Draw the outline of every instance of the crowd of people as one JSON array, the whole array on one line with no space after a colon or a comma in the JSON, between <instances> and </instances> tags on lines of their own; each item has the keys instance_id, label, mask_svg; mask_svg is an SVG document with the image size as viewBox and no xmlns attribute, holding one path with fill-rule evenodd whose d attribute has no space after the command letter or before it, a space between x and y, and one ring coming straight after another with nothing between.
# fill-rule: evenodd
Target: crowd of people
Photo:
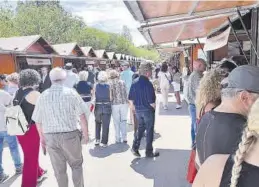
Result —
<instances>
[{"instance_id":1,"label":"crowd of people","mask_svg":"<svg viewBox=\"0 0 259 187\"><path fill-rule=\"evenodd\" d=\"M139 148L142 137L146 135L146 157L158 157L159 153L153 151L153 143L155 116L156 100L156 96L154 88L150 80L152 76L152 66L149 62L141 64L137 72L133 72L134 68L130 67L129 63L124 61L119 69L110 69L94 72L92 67L76 73L71 63L67 63L64 68L53 68L50 72L47 67L42 67L40 73L33 69L26 69L19 72L8 75L0 75L0 81L3 86L0 92L0 184L6 181L9 177L4 171L2 167L4 140L8 143L16 170L17 175L22 174L22 187L36 187L39 182L46 176L47 170L41 168L39 157L41 147L44 155L48 152L57 182L59 187L68 187L67 162L71 168L74 186L78 187L84 186L83 173L83 163L82 146L81 141L88 142L89 137L88 127L89 117L92 111L95 118L95 146L107 147L109 143L109 133L111 117L112 117L115 129L115 143L122 143L127 144L127 121L128 111L130 115L129 123L134 124L134 142L132 148L132 153L136 156L140 157ZM5 115L6 111L12 106L20 106L28 124L28 129L22 134L9 134L8 129L8 119ZM18 143L20 144L24 157L23 164L21 160ZM18 125L14 128L23 128ZM12 119L16 119L15 115Z\"/></svg>"},{"instance_id":2,"label":"crowd of people","mask_svg":"<svg viewBox=\"0 0 259 187\"><path fill-rule=\"evenodd\" d=\"M39 155L41 148L44 154L48 152L58 185L62 187L68 187L67 162L71 168L74 186L79 187L84 186L83 171L82 139L86 144L89 140L88 122L91 111L95 116L95 146L107 147L110 143L109 139L110 123L112 117L115 129L115 144L128 143L127 132L127 123L134 124L134 139L131 151L136 157L141 157L139 150L141 139L146 135L146 149L145 156L151 158L159 156L159 152L154 151L153 146L156 103L156 90L153 84L152 77L153 68L151 63L142 63L137 71L127 62L123 62L120 68L103 71L93 71L93 67L77 72L73 68L72 63L67 63L64 68L54 68L50 71L45 67L41 67L41 74L31 68L7 75L0 75L0 81L3 87L0 91L0 184L9 178L2 168L4 140L8 144L17 174L22 174L22 187L34 187L46 177L47 169L40 166ZM192 73L187 69L181 74L177 67L172 67L163 62L159 71L155 70L155 78L158 82L161 92L163 109L168 111L168 98L169 90L173 88L176 100L176 109L180 109L182 105L180 95L181 85L183 85L184 97L187 103L191 119L191 127L192 153L195 153L194 168L199 173L193 172L194 187L209 186L233 187L255 186L259 170L258 160L256 156L258 150L257 139L258 135L257 118L257 113L259 109L259 67L247 65L238 66L233 60L223 59L217 67L206 71L207 62L202 59L197 59L193 64L193 69ZM20 105L28 124L28 130L23 134L12 135L8 134L8 123L5 117L5 111L10 107ZM21 147L24 157L23 163L20 156L19 143ZM214 171L213 175L208 171Z\"/></svg>"},{"instance_id":3,"label":"crowd of people","mask_svg":"<svg viewBox=\"0 0 259 187\"><path fill-rule=\"evenodd\" d=\"M194 62L193 71L188 78L186 92L186 100L188 104L191 121L192 154L195 158L190 158L187 179L195 187L207 186L214 187L246 187L258 186L257 179L259 172L258 158L256 157L258 146L257 147L258 127L257 115L259 104L259 80L258 76L259 72L259 67L248 65L237 66L235 61L228 59L223 59L219 65L215 68L205 72L207 63L202 59L198 59ZM197 176L194 170L198 171Z\"/></svg>"}]
</instances>

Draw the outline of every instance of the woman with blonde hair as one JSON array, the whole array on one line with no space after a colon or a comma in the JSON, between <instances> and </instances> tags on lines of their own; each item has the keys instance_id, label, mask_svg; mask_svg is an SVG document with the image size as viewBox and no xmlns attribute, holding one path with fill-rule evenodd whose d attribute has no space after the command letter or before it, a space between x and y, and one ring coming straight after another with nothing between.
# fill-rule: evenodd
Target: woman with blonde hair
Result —
<instances>
[{"instance_id":1,"label":"woman with blonde hair","mask_svg":"<svg viewBox=\"0 0 259 187\"><path fill-rule=\"evenodd\" d=\"M8 83L8 93L13 96L19 88L19 74L15 72L16 73L13 73L7 76L6 79Z\"/></svg>"},{"instance_id":2,"label":"woman with blonde hair","mask_svg":"<svg viewBox=\"0 0 259 187\"><path fill-rule=\"evenodd\" d=\"M226 77L227 73L223 69L217 68L209 71L204 75L200 82L199 88L198 88L196 96L196 107L197 117L198 121L201 118L203 114L211 110L217 106L221 103L221 81Z\"/></svg>"},{"instance_id":3,"label":"woman with blonde hair","mask_svg":"<svg viewBox=\"0 0 259 187\"><path fill-rule=\"evenodd\" d=\"M234 155L213 155L208 158L202 166L199 171L194 182L193 187L206 187L204 186L213 187L257 187L259 183L259 156L258 158L259 150L259 140L258 142L259 134L259 100L258 98L252 107L250 113L248 117L248 122L243 132L242 138ZM213 171L213 173L210 172Z\"/></svg>"}]
</instances>

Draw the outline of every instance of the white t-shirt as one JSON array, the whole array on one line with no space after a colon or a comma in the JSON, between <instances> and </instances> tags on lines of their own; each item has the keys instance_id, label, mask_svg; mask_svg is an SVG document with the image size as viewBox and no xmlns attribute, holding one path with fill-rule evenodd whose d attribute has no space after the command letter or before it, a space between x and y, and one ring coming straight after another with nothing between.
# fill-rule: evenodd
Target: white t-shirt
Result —
<instances>
[{"instance_id":1,"label":"white t-shirt","mask_svg":"<svg viewBox=\"0 0 259 187\"><path fill-rule=\"evenodd\" d=\"M75 84L76 85L79 81L79 76L71 71L67 71L67 76L65 81L64 82L64 86L68 87L69 88L73 88Z\"/></svg>"},{"instance_id":2,"label":"white t-shirt","mask_svg":"<svg viewBox=\"0 0 259 187\"><path fill-rule=\"evenodd\" d=\"M171 80L171 74L169 72L163 73L165 72L159 72L158 76L159 78L160 87L170 87L169 80Z\"/></svg>"},{"instance_id":3,"label":"white t-shirt","mask_svg":"<svg viewBox=\"0 0 259 187\"><path fill-rule=\"evenodd\" d=\"M4 116L6 108L6 106L10 105L13 99L13 97L7 92L3 90L0 90L0 132L6 131L7 130L6 127L6 122Z\"/></svg>"}]
</instances>

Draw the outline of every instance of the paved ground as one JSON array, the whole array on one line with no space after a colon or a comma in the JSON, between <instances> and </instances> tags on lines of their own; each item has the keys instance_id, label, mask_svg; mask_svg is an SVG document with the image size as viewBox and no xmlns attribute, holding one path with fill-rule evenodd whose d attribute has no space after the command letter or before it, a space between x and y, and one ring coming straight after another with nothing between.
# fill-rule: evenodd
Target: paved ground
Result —
<instances>
[{"instance_id":1,"label":"paved ground","mask_svg":"<svg viewBox=\"0 0 259 187\"><path fill-rule=\"evenodd\" d=\"M118 144L120 145L114 144L114 129L111 124L110 145L106 148L94 147L93 143L94 133L94 124L93 117L91 117L90 127L92 142L83 146L84 162L84 172L85 186L88 187L157 187L189 187L185 179L190 146L191 142L189 133L190 129L189 125L190 121L188 114L186 105L180 110L176 110L174 97L170 96L170 100L169 111L164 111L159 105L158 107L156 119L156 138L154 145L160 152L161 156L155 159L144 159L146 158L137 159L131 154L130 149L131 143L133 139L133 132L131 126L129 126L128 140L130 145ZM40 162L43 168L48 169L48 178L39 186L44 187L57 187L50 161L48 156L44 156L41 154ZM7 173L12 175L14 170L13 165L8 148L5 148L3 155L3 165ZM11 178L4 184L0 185L0 187L5 187L10 186L15 187L19 187L21 183L21 176ZM73 187L71 180L71 173L69 168L70 186ZM144 141L141 152L144 156Z\"/></svg>"}]
</instances>

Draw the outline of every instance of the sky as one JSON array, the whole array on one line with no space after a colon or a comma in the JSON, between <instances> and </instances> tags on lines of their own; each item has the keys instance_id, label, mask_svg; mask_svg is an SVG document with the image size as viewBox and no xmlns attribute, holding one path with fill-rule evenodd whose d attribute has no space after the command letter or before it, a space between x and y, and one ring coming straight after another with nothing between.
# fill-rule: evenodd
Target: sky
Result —
<instances>
[{"instance_id":1,"label":"sky","mask_svg":"<svg viewBox=\"0 0 259 187\"><path fill-rule=\"evenodd\" d=\"M94 27L101 30L114 33L121 33L123 25L126 25L130 29L133 40L133 42L136 46L148 44L144 38L141 34L137 29L140 25L133 17L130 13L125 5L122 0L88 0L82 1L76 0L72 0L68 1L64 0L61 3L65 9L71 12L75 15L82 17L88 26Z\"/></svg>"}]
</instances>

